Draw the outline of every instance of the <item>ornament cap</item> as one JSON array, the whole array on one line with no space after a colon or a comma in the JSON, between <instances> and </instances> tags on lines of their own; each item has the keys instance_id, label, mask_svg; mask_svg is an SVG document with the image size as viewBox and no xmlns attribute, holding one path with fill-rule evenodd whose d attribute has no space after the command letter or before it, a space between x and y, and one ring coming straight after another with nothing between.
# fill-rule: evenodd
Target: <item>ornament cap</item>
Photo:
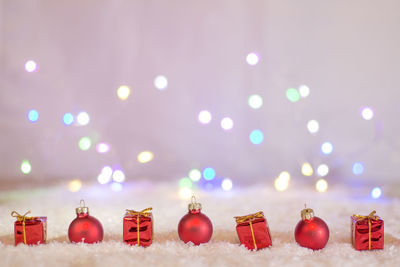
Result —
<instances>
[{"instance_id":1,"label":"ornament cap","mask_svg":"<svg viewBox=\"0 0 400 267\"><path fill-rule=\"evenodd\" d=\"M76 212L78 215L83 213L88 214L89 212L89 208L85 206L85 202L82 198L82 200L80 200L80 207L76 208Z\"/></svg>"},{"instance_id":2,"label":"ornament cap","mask_svg":"<svg viewBox=\"0 0 400 267\"><path fill-rule=\"evenodd\" d=\"M312 218L313 216L314 218L314 211L311 209L306 207L306 203L305 206L304 204L305 208L301 211L301 216L302 220L308 220Z\"/></svg>"},{"instance_id":3,"label":"ornament cap","mask_svg":"<svg viewBox=\"0 0 400 267\"><path fill-rule=\"evenodd\" d=\"M199 212L202 208L201 204L199 202L198 204L194 195L193 195L191 199L191 203L188 206L189 213L191 211L195 211L199 210Z\"/></svg>"}]
</instances>

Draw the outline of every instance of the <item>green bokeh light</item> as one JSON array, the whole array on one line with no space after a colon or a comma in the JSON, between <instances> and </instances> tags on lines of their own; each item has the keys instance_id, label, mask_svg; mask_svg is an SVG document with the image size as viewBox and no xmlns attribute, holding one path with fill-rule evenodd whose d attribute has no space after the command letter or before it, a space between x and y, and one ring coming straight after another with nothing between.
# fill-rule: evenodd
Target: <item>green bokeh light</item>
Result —
<instances>
[{"instance_id":1,"label":"green bokeh light","mask_svg":"<svg viewBox=\"0 0 400 267\"><path fill-rule=\"evenodd\" d=\"M263 100L261 96L256 94L252 95L248 98L248 104L251 108L256 109L257 109L261 108L263 104Z\"/></svg>"},{"instance_id":2,"label":"green bokeh light","mask_svg":"<svg viewBox=\"0 0 400 267\"><path fill-rule=\"evenodd\" d=\"M79 141L78 145L80 149L85 151L89 149L90 149L90 148L92 144L92 142L90 138L88 137L82 137Z\"/></svg>"},{"instance_id":3,"label":"green bokeh light","mask_svg":"<svg viewBox=\"0 0 400 267\"><path fill-rule=\"evenodd\" d=\"M192 186L192 181L188 178L185 177L185 178L180 179L179 183L179 187L184 188L191 188Z\"/></svg>"},{"instance_id":4,"label":"green bokeh light","mask_svg":"<svg viewBox=\"0 0 400 267\"><path fill-rule=\"evenodd\" d=\"M202 175L200 171L201 170L195 169L191 169L193 170L190 170L189 174L189 178L193 181L199 181L201 179Z\"/></svg>"},{"instance_id":5,"label":"green bokeh light","mask_svg":"<svg viewBox=\"0 0 400 267\"><path fill-rule=\"evenodd\" d=\"M22 173L25 174L29 174L31 172L32 168L30 162L27 160L23 160L22 164L21 162L21 166L20 168Z\"/></svg>"},{"instance_id":6,"label":"green bokeh light","mask_svg":"<svg viewBox=\"0 0 400 267\"><path fill-rule=\"evenodd\" d=\"M289 101L294 102L295 102L299 101L300 97L298 90L294 88L289 88L286 92L286 97L287 97Z\"/></svg>"}]
</instances>

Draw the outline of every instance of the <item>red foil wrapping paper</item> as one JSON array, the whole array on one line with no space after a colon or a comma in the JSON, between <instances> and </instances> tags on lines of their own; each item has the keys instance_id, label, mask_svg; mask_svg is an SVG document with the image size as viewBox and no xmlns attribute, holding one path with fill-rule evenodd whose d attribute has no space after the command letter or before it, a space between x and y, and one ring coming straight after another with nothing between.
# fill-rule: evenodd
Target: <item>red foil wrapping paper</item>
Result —
<instances>
[{"instance_id":1,"label":"red foil wrapping paper","mask_svg":"<svg viewBox=\"0 0 400 267\"><path fill-rule=\"evenodd\" d=\"M44 243L46 243L47 231L47 217L26 217L26 215L22 216L15 212L17 219L14 224L15 245L21 243L29 245L34 245Z\"/></svg>"},{"instance_id":2,"label":"red foil wrapping paper","mask_svg":"<svg viewBox=\"0 0 400 267\"><path fill-rule=\"evenodd\" d=\"M366 216L355 215L351 216L351 234L352 244L356 250L367 250L384 249L384 221L376 215L374 210L370 215Z\"/></svg>"},{"instance_id":3,"label":"red foil wrapping paper","mask_svg":"<svg viewBox=\"0 0 400 267\"><path fill-rule=\"evenodd\" d=\"M124 242L131 245L135 245L137 244L144 247L148 247L152 244L153 232L153 219L151 211L150 213L151 207L142 211L138 212L131 210L127 210L127 211L123 220L123 238Z\"/></svg>"},{"instance_id":4,"label":"red foil wrapping paper","mask_svg":"<svg viewBox=\"0 0 400 267\"><path fill-rule=\"evenodd\" d=\"M244 216L235 217L237 224L236 228L239 239L241 244L245 245L248 249L253 250L255 249L258 250L272 245L272 242L268 225L263 213L264 212L260 212Z\"/></svg>"}]
</instances>

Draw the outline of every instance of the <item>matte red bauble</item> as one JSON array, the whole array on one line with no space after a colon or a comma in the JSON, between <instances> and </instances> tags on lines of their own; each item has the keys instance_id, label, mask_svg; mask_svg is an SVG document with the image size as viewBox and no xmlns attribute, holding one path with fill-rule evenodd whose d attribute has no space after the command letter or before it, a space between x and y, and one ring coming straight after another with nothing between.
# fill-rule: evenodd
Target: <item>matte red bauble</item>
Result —
<instances>
[{"instance_id":1,"label":"matte red bauble","mask_svg":"<svg viewBox=\"0 0 400 267\"><path fill-rule=\"evenodd\" d=\"M186 243L188 242L192 242L197 245L208 242L211 238L213 231L212 224L210 220L205 214L201 213L201 204L196 202L194 195L191 202L188 207L189 211L180 221L178 227L178 232L180 239Z\"/></svg>"},{"instance_id":2,"label":"matte red bauble","mask_svg":"<svg viewBox=\"0 0 400 267\"><path fill-rule=\"evenodd\" d=\"M298 223L295 229L295 238L297 243L301 246L309 248L314 250L318 250L324 248L327 243L329 239L329 230L327 224L323 220L319 218L314 216L313 210L305 208L301 212L302 220L298 222Z\"/></svg>"},{"instance_id":3,"label":"matte red bauble","mask_svg":"<svg viewBox=\"0 0 400 267\"><path fill-rule=\"evenodd\" d=\"M92 243L101 242L103 239L103 228L100 222L95 218L89 215L89 208L85 206L84 200L81 200L80 207L76 208L76 212L77 216L71 223L68 231L68 235L70 242L76 243L81 242L88 243Z\"/></svg>"}]
</instances>

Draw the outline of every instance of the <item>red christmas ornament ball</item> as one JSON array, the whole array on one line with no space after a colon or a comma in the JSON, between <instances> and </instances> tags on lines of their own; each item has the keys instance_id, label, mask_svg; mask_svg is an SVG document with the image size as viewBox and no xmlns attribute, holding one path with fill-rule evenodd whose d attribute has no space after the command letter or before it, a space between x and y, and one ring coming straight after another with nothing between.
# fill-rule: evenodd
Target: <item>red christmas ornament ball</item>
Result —
<instances>
[{"instance_id":1,"label":"red christmas ornament ball","mask_svg":"<svg viewBox=\"0 0 400 267\"><path fill-rule=\"evenodd\" d=\"M314 250L318 250L324 248L327 243L329 239L329 229L327 225L323 220L318 217L314 217L312 209L306 209L302 211L302 220L298 222L298 223L295 229L295 239L297 243L301 246L309 248Z\"/></svg>"},{"instance_id":2,"label":"red christmas ornament ball","mask_svg":"<svg viewBox=\"0 0 400 267\"><path fill-rule=\"evenodd\" d=\"M94 217L89 215L88 207L82 206L76 209L77 216L71 223L68 230L68 236L70 241L74 243L82 242L87 243L92 243L101 242L103 239L103 228L100 222Z\"/></svg>"},{"instance_id":3,"label":"red christmas ornament ball","mask_svg":"<svg viewBox=\"0 0 400 267\"><path fill-rule=\"evenodd\" d=\"M211 238L213 231L213 227L211 221L205 214L201 213L201 204L193 202L193 197L192 202L189 206L189 213L182 217L179 223L178 228L178 232L180 239L186 243L188 242L192 242L196 245L203 243L207 243Z\"/></svg>"}]
</instances>

